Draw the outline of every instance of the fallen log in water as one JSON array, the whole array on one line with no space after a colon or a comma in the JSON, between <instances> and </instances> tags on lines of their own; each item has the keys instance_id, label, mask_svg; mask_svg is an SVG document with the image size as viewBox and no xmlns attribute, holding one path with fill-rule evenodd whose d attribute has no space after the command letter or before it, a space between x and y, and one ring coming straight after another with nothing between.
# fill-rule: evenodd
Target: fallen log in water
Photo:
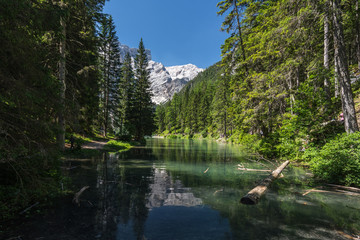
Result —
<instances>
[{"instance_id":1,"label":"fallen log in water","mask_svg":"<svg viewBox=\"0 0 360 240\"><path fill-rule=\"evenodd\" d=\"M80 205L80 196L85 190L89 188L89 186L84 186L79 192L75 193L73 200L73 202L77 204L79 207Z\"/></svg>"},{"instance_id":2,"label":"fallen log in water","mask_svg":"<svg viewBox=\"0 0 360 240\"><path fill-rule=\"evenodd\" d=\"M241 202L242 204L253 205L257 204L262 195L264 194L268 187L272 182L274 180L278 177L283 170L289 163L289 161L285 161L284 163L280 165L277 169L272 172L269 176L262 180L260 184L249 192L242 199L241 197Z\"/></svg>"}]
</instances>

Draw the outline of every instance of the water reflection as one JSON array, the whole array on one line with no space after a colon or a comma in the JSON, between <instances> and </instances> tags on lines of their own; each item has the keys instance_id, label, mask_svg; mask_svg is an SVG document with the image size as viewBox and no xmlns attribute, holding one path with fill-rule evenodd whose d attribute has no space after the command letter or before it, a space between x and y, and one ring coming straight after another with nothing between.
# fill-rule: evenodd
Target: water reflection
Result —
<instances>
[{"instance_id":1,"label":"water reflection","mask_svg":"<svg viewBox=\"0 0 360 240\"><path fill-rule=\"evenodd\" d=\"M235 146L206 141L155 139L147 141L147 147L137 148L118 154L103 154L100 158L86 159L69 159L66 163L67 172L72 179L75 190L90 186L81 196L80 206L71 203L72 197L61 201L56 209L46 217L19 226L13 233L6 235L4 239L8 239L14 236L22 236L22 239L138 239L257 239L348 239L344 233L356 235L360 235L360 198L338 194L316 193L303 194L309 187L309 179L303 169L290 166L284 172L285 177L275 181L257 206L246 206L239 203L240 198L268 173L243 171L238 170L239 163L248 168L265 168L245 159L242 150Z\"/></svg>"},{"instance_id":2,"label":"water reflection","mask_svg":"<svg viewBox=\"0 0 360 240\"><path fill-rule=\"evenodd\" d=\"M117 155L112 154L108 155L104 154L103 159L97 166L98 177L96 186L99 192L99 200L97 216L97 237L103 239L187 239L191 236L203 235L207 239L212 239L216 235L218 240L231 235L229 222L221 216L219 212L203 205L203 201L194 195L191 188L185 186L176 174L172 175L162 161L158 161L158 157L154 155L151 148L139 148Z\"/></svg>"},{"instance_id":3,"label":"water reflection","mask_svg":"<svg viewBox=\"0 0 360 240\"><path fill-rule=\"evenodd\" d=\"M323 194L315 194L304 196L300 193L306 185L306 176L304 171L291 167L285 171L286 177L273 184L270 190L259 205L251 207L238 204L240 199L265 173L243 172L237 170L237 164L240 162L250 168L260 167L254 163L245 161L241 152L236 147L203 141L165 140L149 140L147 147L134 149L119 155L104 155L104 159L97 169L99 175L97 185L101 198L97 214L98 236L102 239L264 239L346 239L337 229L349 229L356 232L359 228L360 214L354 212L346 205L359 206L359 199L345 196L327 196Z\"/></svg>"},{"instance_id":4,"label":"water reflection","mask_svg":"<svg viewBox=\"0 0 360 240\"><path fill-rule=\"evenodd\" d=\"M152 182L150 185L150 194L147 200L147 208L151 209L156 207L167 206L184 206L186 207L202 205L202 201L200 198L196 198L189 188L184 187L180 180L177 179L175 180L170 176L165 168L158 168L153 165L153 177Z\"/></svg>"}]
</instances>

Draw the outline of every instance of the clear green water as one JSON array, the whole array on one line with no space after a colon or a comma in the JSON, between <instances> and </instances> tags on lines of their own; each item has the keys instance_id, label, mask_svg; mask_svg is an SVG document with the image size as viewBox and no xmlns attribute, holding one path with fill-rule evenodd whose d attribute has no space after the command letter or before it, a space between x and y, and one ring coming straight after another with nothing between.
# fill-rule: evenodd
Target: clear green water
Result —
<instances>
[{"instance_id":1,"label":"clear green water","mask_svg":"<svg viewBox=\"0 0 360 240\"><path fill-rule=\"evenodd\" d=\"M303 196L310 187L310 178L304 169L289 166L283 171L284 177L276 180L257 205L253 206L242 205L239 200L263 178L269 174L265 172L249 172L238 170L238 164L251 169L265 169L266 167L248 160L245 153L237 146L202 140L149 139L146 146L135 148L117 155L105 154L99 159L69 161L72 165L78 167L70 171L79 189L87 184L91 187L81 196L81 207L61 205L52 215L57 217L33 224L31 233L27 232L30 240L41 236L47 239L190 239L348 239L345 234L356 236L360 230L360 197L340 194L313 192ZM43 226L40 234L34 229L39 225ZM264 164L273 169L273 166L265 162ZM55 227L48 223L56 222Z\"/></svg>"},{"instance_id":2,"label":"clear green water","mask_svg":"<svg viewBox=\"0 0 360 240\"><path fill-rule=\"evenodd\" d=\"M109 204L112 208L112 218L108 221L115 225L112 235L115 239L341 239L345 237L338 231L352 233L360 229L360 198L338 194L313 192L303 196L308 188L309 177L303 169L290 167L284 171L284 177L274 182L267 193L256 206L248 206L240 204L239 200L263 178L269 173L261 172L246 172L238 170L238 164L252 169L265 168L262 165L249 161L239 147L210 141L190 140L149 139L145 148L139 148L123 153L112 161L108 167L113 169L113 175L107 175L108 179L116 182L113 186L116 191L112 192L113 197ZM113 200L117 202L115 208Z\"/></svg>"}]
</instances>

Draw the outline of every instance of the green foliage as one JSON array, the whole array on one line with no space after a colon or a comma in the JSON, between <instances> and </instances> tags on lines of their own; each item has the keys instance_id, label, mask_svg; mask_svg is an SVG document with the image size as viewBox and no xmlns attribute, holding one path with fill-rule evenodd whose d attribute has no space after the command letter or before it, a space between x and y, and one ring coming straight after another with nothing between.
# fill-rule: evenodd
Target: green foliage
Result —
<instances>
[{"instance_id":1,"label":"green foliage","mask_svg":"<svg viewBox=\"0 0 360 240\"><path fill-rule=\"evenodd\" d=\"M326 181L334 183L356 186L360 186L360 132L350 134L341 134L324 145L323 147L319 148L314 147L306 150L303 159L309 162L311 169L316 176Z\"/></svg>"},{"instance_id":2,"label":"green foliage","mask_svg":"<svg viewBox=\"0 0 360 240\"><path fill-rule=\"evenodd\" d=\"M233 143L241 144L247 151L252 152L258 152L260 149L260 145L261 141L257 135L245 133L246 132L236 132L228 139Z\"/></svg>"},{"instance_id":3,"label":"green foliage","mask_svg":"<svg viewBox=\"0 0 360 240\"><path fill-rule=\"evenodd\" d=\"M181 135L169 134L171 135L166 135L166 138L171 139L178 139L182 137Z\"/></svg>"},{"instance_id":4,"label":"green foliage","mask_svg":"<svg viewBox=\"0 0 360 240\"><path fill-rule=\"evenodd\" d=\"M277 132L273 137L278 140L278 144L275 145L275 147L279 157L295 159L299 157L299 155L305 146L308 136L301 131L301 127L298 123L299 116L295 115L295 116L290 115L283 120L281 128L279 128Z\"/></svg>"},{"instance_id":5,"label":"green foliage","mask_svg":"<svg viewBox=\"0 0 360 240\"><path fill-rule=\"evenodd\" d=\"M104 146L104 150L106 151L113 152L118 152L125 151L131 148L133 146L129 143L120 141L112 140L111 140Z\"/></svg>"}]
</instances>

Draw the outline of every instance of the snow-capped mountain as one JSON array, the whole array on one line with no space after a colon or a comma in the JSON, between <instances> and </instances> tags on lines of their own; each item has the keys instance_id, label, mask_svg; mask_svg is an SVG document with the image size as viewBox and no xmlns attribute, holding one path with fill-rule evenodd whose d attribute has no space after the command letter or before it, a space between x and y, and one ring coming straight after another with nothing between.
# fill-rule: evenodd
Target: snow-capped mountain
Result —
<instances>
[{"instance_id":1,"label":"snow-capped mountain","mask_svg":"<svg viewBox=\"0 0 360 240\"><path fill-rule=\"evenodd\" d=\"M197 76L204 69L199 68L192 64L183 65L179 66L165 67L163 64L149 60L150 80L152 87L153 96L152 100L157 104L165 102L172 98L174 94L179 92L184 86L188 82Z\"/></svg>"},{"instance_id":2,"label":"snow-capped mountain","mask_svg":"<svg viewBox=\"0 0 360 240\"><path fill-rule=\"evenodd\" d=\"M179 92L183 88L186 83L195 78L198 74L204 70L192 64L189 64L177 66L166 67L161 63L153 61L151 57L151 51L147 49L146 51L148 58L149 62L148 69L150 73L150 80L152 87L153 97L152 99L154 103L159 104L167 101L171 99L174 94ZM127 52L129 52L131 57L134 59L137 53L137 48L131 48L125 45L120 45L121 60L123 60Z\"/></svg>"}]
</instances>

